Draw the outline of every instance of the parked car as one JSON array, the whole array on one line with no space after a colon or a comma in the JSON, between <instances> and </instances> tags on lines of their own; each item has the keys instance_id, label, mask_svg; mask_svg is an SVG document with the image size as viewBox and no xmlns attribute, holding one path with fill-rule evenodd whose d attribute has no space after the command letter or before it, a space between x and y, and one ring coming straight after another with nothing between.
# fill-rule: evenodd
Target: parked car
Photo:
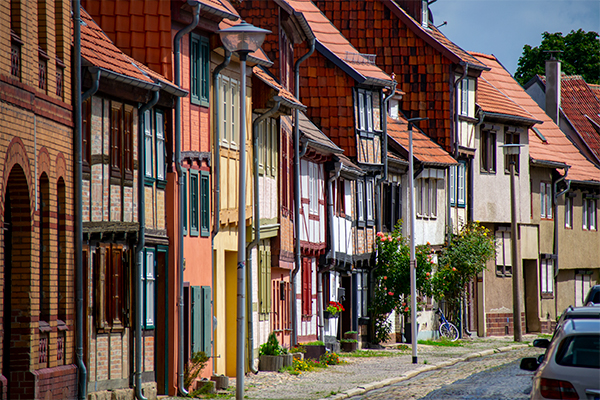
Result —
<instances>
[{"instance_id":1,"label":"parked car","mask_svg":"<svg viewBox=\"0 0 600 400\"><path fill-rule=\"evenodd\" d=\"M592 305L600 305L600 285L594 285L596 286L591 287L586 296L584 303L584 305L588 306Z\"/></svg>"},{"instance_id":2,"label":"parked car","mask_svg":"<svg viewBox=\"0 0 600 400\"><path fill-rule=\"evenodd\" d=\"M536 371L533 378L533 385L531 393L531 399L579 399L600 400L600 319L596 318L588 319L580 319L566 318L563 322L559 324L551 341L544 339L538 339L532 344L536 347L547 348L545 355L536 358L532 357L522 359L520 367L525 370Z\"/></svg>"}]
</instances>

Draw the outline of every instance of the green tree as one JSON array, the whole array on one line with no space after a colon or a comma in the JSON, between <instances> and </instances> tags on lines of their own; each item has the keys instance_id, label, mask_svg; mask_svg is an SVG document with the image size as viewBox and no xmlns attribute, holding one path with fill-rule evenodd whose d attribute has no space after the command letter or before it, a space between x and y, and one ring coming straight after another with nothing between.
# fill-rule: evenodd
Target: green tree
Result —
<instances>
[{"instance_id":1,"label":"green tree","mask_svg":"<svg viewBox=\"0 0 600 400\"><path fill-rule=\"evenodd\" d=\"M371 306L371 310L374 320L375 338L379 343L388 340L391 327L387 320L392 311L404 312L405 306L401 303L406 303L410 290L410 247L407 240L401 233L401 226L399 223L391 234L377 233L377 266L374 272L374 291ZM417 271L416 275L417 291L422 295L432 296L431 281L432 269L434 264L432 258L432 250L428 243L427 245L416 246Z\"/></svg>"},{"instance_id":2,"label":"green tree","mask_svg":"<svg viewBox=\"0 0 600 400\"><path fill-rule=\"evenodd\" d=\"M523 86L537 74L545 76L545 62L550 56L543 51L558 50L563 52L559 56L562 72L568 75L582 75L586 83L600 84L600 45L598 32L586 32L580 29L571 32L565 36L560 32L555 33L543 32L540 46L532 47L527 44L523 47L523 52L518 62L518 67L515 74L515 79Z\"/></svg>"},{"instance_id":3,"label":"green tree","mask_svg":"<svg viewBox=\"0 0 600 400\"><path fill-rule=\"evenodd\" d=\"M486 268L486 262L494 258L496 253L496 247L495 240L487 228L481 226L476 222L472 222L462 228L459 234L453 236L450 244L443 249L438 261L438 268L432 279L432 288L434 296L438 301L445 300L449 308L448 319L454 319L460 307L460 302L465 294L467 284Z\"/></svg>"}]
</instances>

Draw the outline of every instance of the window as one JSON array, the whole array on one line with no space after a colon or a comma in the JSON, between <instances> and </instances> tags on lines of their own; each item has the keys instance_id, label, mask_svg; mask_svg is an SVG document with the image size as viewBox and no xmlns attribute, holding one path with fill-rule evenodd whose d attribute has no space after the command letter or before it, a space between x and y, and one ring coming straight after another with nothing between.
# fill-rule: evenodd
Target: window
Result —
<instances>
[{"instance_id":1,"label":"window","mask_svg":"<svg viewBox=\"0 0 600 400\"><path fill-rule=\"evenodd\" d=\"M239 121L239 91L239 82L231 78L222 76L220 86L221 93L220 93L223 104L220 110L221 116L221 120L223 124L221 133L223 146L231 146L233 149L237 147L239 132L238 119Z\"/></svg>"},{"instance_id":2,"label":"window","mask_svg":"<svg viewBox=\"0 0 600 400\"><path fill-rule=\"evenodd\" d=\"M461 81L461 107L460 111L461 115L468 116L469 114L469 80L470 79L466 78Z\"/></svg>"},{"instance_id":3,"label":"window","mask_svg":"<svg viewBox=\"0 0 600 400\"><path fill-rule=\"evenodd\" d=\"M199 194L198 171L190 168L189 173L189 204L190 236L198 236L199 232Z\"/></svg>"},{"instance_id":4,"label":"window","mask_svg":"<svg viewBox=\"0 0 600 400\"><path fill-rule=\"evenodd\" d=\"M186 169L182 169L183 179L183 184L181 188L182 191L183 201L182 219L183 223L183 234L186 235L188 234L188 179L187 181L188 174Z\"/></svg>"},{"instance_id":5,"label":"window","mask_svg":"<svg viewBox=\"0 0 600 400\"><path fill-rule=\"evenodd\" d=\"M374 130L373 109L373 92L360 89L358 91L358 108L357 112L358 118L358 129L362 131L372 132Z\"/></svg>"},{"instance_id":6,"label":"window","mask_svg":"<svg viewBox=\"0 0 600 400\"><path fill-rule=\"evenodd\" d=\"M541 219L552 219L553 215L552 214L552 207L553 203L552 192L552 187L551 183L541 182L540 185L541 212Z\"/></svg>"},{"instance_id":7,"label":"window","mask_svg":"<svg viewBox=\"0 0 600 400\"><path fill-rule=\"evenodd\" d=\"M514 161L515 169L515 174L518 174L520 170L520 163L519 154L512 155L505 155L505 164L504 166L506 174L510 172L510 163ZM520 144L519 132L513 132L505 131L505 144Z\"/></svg>"},{"instance_id":8,"label":"window","mask_svg":"<svg viewBox=\"0 0 600 400\"><path fill-rule=\"evenodd\" d=\"M124 110L123 133L123 162L125 179L133 179L133 138L134 134L133 129L133 113L128 110Z\"/></svg>"},{"instance_id":9,"label":"window","mask_svg":"<svg viewBox=\"0 0 600 400\"><path fill-rule=\"evenodd\" d=\"M144 305L144 325L146 329L152 329L155 327L156 301L156 297L155 274L156 266L155 253L153 249L145 249L145 262L143 270L141 272L141 278L143 291L142 294L143 298L141 300Z\"/></svg>"},{"instance_id":10,"label":"window","mask_svg":"<svg viewBox=\"0 0 600 400\"><path fill-rule=\"evenodd\" d=\"M268 244L268 240L261 240L261 241L258 247L259 256L258 260L259 274L259 285L258 289L259 313L262 314L259 319L268 319L271 311L271 254L270 245Z\"/></svg>"},{"instance_id":11,"label":"window","mask_svg":"<svg viewBox=\"0 0 600 400\"><path fill-rule=\"evenodd\" d=\"M312 315L312 258L302 258L302 291L301 295L302 313L303 316L307 317Z\"/></svg>"},{"instance_id":12,"label":"window","mask_svg":"<svg viewBox=\"0 0 600 400\"><path fill-rule=\"evenodd\" d=\"M459 207L465 207L465 183L466 165L466 161L459 161L459 165L457 167L457 182L456 186L457 194L456 192L457 203Z\"/></svg>"},{"instance_id":13,"label":"window","mask_svg":"<svg viewBox=\"0 0 600 400\"><path fill-rule=\"evenodd\" d=\"M585 230L597 230L597 199L588 197L583 199L583 204L582 211L583 221L582 228Z\"/></svg>"},{"instance_id":14,"label":"window","mask_svg":"<svg viewBox=\"0 0 600 400\"><path fill-rule=\"evenodd\" d=\"M110 153L111 175L117 177L121 177L121 169L122 165L121 160L122 121L122 108L113 106L111 109L110 128Z\"/></svg>"},{"instance_id":15,"label":"window","mask_svg":"<svg viewBox=\"0 0 600 400\"><path fill-rule=\"evenodd\" d=\"M449 170L449 182L450 200L451 206L456 206L456 166L451 166Z\"/></svg>"},{"instance_id":16,"label":"window","mask_svg":"<svg viewBox=\"0 0 600 400\"><path fill-rule=\"evenodd\" d=\"M401 184L390 182L384 182L383 187L383 194L382 223L385 230L389 232L393 231L394 227L402 217L402 212L401 208L402 204L401 191Z\"/></svg>"},{"instance_id":17,"label":"window","mask_svg":"<svg viewBox=\"0 0 600 400\"><path fill-rule=\"evenodd\" d=\"M435 218L437 215L437 180L433 178L421 178L416 180L416 201L417 215L420 217L424 217Z\"/></svg>"},{"instance_id":18,"label":"window","mask_svg":"<svg viewBox=\"0 0 600 400\"><path fill-rule=\"evenodd\" d=\"M149 178L154 178L153 148L152 125L151 111L149 110L144 113L144 136L145 144L144 142L145 154L145 176Z\"/></svg>"},{"instance_id":19,"label":"window","mask_svg":"<svg viewBox=\"0 0 600 400\"><path fill-rule=\"evenodd\" d=\"M292 73L293 53L293 49L292 45L288 39L286 34L284 30L280 28L280 63L281 83L286 89L291 89L293 84Z\"/></svg>"},{"instance_id":20,"label":"window","mask_svg":"<svg viewBox=\"0 0 600 400\"><path fill-rule=\"evenodd\" d=\"M160 180L166 180L166 163L165 140L165 136L164 132L165 130L164 113L161 111L157 111L155 120L156 124L156 178Z\"/></svg>"},{"instance_id":21,"label":"window","mask_svg":"<svg viewBox=\"0 0 600 400\"><path fill-rule=\"evenodd\" d=\"M541 289L542 297L548 297L548 295L552 296L554 289L554 269L553 254L541 254L540 265L540 273Z\"/></svg>"},{"instance_id":22,"label":"window","mask_svg":"<svg viewBox=\"0 0 600 400\"><path fill-rule=\"evenodd\" d=\"M506 228L501 228L496 231L495 240L496 238L496 274L499 276L512 276L512 263L511 240L511 232Z\"/></svg>"},{"instance_id":23,"label":"window","mask_svg":"<svg viewBox=\"0 0 600 400\"><path fill-rule=\"evenodd\" d=\"M364 206L364 182L362 181L357 181L357 196L358 220L360 221L364 221L364 215L365 211Z\"/></svg>"},{"instance_id":24,"label":"window","mask_svg":"<svg viewBox=\"0 0 600 400\"><path fill-rule=\"evenodd\" d=\"M495 173L496 169L496 133L489 131L483 131L481 134L481 172Z\"/></svg>"},{"instance_id":25,"label":"window","mask_svg":"<svg viewBox=\"0 0 600 400\"><path fill-rule=\"evenodd\" d=\"M89 173L91 164L91 152L92 122L91 103L92 101L91 98L82 103L82 170Z\"/></svg>"},{"instance_id":26,"label":"window","mask_svg":"<svg viewBox=\"0 0 600 400\"><path fill-rule=\"evenodd\" d=\"M368 177L366 184L366 200L367 220L373 223L374 219L374 203L373 205L374 192L373 194L374 184L373 179L369 178Z\"/></svg>"},{"instance_id":27,"label":"window","mask_svg":"<svg viewBox=\"0 0 600 400\"><path fill-rule=\"evenodd\" d=\"M259 142L258 154L259 164L259 174L263 175L265 172L268 176L277 177L277 161L278 154L277 147L278 149L277 121L274 119L268 118L270 119L264 120L260 123L258 128Z\"/></svg>"},{"instance_id":28,"label":"window","mask_svg":"<svg viewBox=\"0 0 600 400\"><path fill-rule=\"evenodd\" d=\"M191 99L192 103L208 106L209 104L210 87L209 86L210 78L209 61L210 63L209 52L209 42L207 38L192 34L191 37L191 47L190 51L191 57Z\"/></svg>"},{"instance_id":29,"label":"window","mask_svg":"<svg viewBox=\"0 0 600 400\"><path fill-rule=\"evenodd\" d=\"M581 334L574 336L568 336L560 343L556 353L555 362L562 366L582 368L592 368L592 371L600 368L600 348L598 338L598 333L594 334Z\"/></svg>"},{"instance_id":30,"label":"window","mask_svg":"<svg viewBox=\"0 0 600 400\"><path fill-rule=\"evenodd\" d=\"M585 306L584 302L585 298L591 287L591 282L592 270L575 270L575 307Z\"/></svg>"},{"instance_id":31,"label":"window","mask_svg":"<svg viewBox=\"0 0 600 400\"><path fill-rule=\"evenodd\" d=\"M368 316L368 309L367 305L368 299L368 273L363 270L359 270L356 275L357 281L357 305L358 303L357 315L359 318Z\"/></svg>"},{"instance_id":32,"label":"window","mask_svg":"<svg viewBox=\"0 0 600 400\"><path fill-rule=\"evenodd\" d=\"M567 193L565 197L565 206L564 204L565 212L565 218L564 216L565 224L565 228L573 228L573 197L570 197L571 193Z\"/></svg>"},{"instance_id":33,"label":"window","mask_svg":"<svg viewBox=\"0 0 600 400\"><path fill-rule=\"evenodd\" d=\"M209 173L206 171L201 171L200 174L200 233L202 237L206 237L209 235L210 225L210 186Z\"/></svg>"},{"instance_id":34,"label":"window","mask_svg":"<svg viewBox=\"0 0 600 400\"><path fill-rule=\"evenodd\" d=\"M345 200L345 180L341 177L336 183L337 187L336 198L336 215L340 216L345 217L346 213Z\"/></svg>"},{"instance_id":35,"label":"window","mask_svg":"<svg viewBox=\"0 0 600 400\"><path fill-rule=\"evenodd\" d=\"M124 298L123 252L121 247L112 245L114 246L102 246L96 249L94 253L93 265L96 276L95 312L96 323L97 329L102 329L121 328L126 326L126 322L124 319L124 308L122 302Z\"/></svg>"},{"instance_id":36,"label":"window","mask_svg":"<svg viewBox=\"0 0 600 400\"><path fill-rule=\"evenodd\" d=\"M319 199L318 190L319 166L316 164L308 162L309 174L309 209L310 213L318 213L319 207L318 201Z\"/></svg>"}]
</instances>

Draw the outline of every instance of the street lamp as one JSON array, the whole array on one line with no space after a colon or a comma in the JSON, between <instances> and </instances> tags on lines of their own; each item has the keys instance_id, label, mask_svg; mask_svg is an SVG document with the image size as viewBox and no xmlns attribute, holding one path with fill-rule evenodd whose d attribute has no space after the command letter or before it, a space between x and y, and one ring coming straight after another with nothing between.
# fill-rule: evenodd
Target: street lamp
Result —
<instances>
[{"instance_id":1,"label":"street lamp","mask_svg":"<svg viewBox=\"0 0 600 400\"><path fill-rule=\"evenodd\" d=\"M239 153L238 226L238 254L237 277L237 337L236 360L236 400L242 400L244 396L245 348L245 325L246 295L245 291L246 285L245 279L246 249L246 217L245 213L246 205L246 103L246 61L247 55L259 49L269 31L256 27L242 20L240 24L218 31L222 42L226 49L232 53L237 53L240 61L240 116Z\"/></svg>"},{"instance_id":2,"label":"street lamp","mask_svg":"<svg viewBox=\"0 0 600 400\"><path fill-rule=\"evenodd\" d=\"M524 146L520 144L506 144L501 146L506 159L510 159L509 164L511 181L510 184L511 206L511 255L513 267L512 275L513 291L513 315L514 341L518 342L522 342L521 300L520 291L520 277L521 273L520 260L518 260L517 245L517 222L516 209L515 186L515 158L519 159L520 153L520 148Z\"/></svg>"},{"instance_id":3,"label":"street lamp","mask_svg":"<svg viewBox=\"0 0 600 400\"><path fill-rule=\"evenodd\" d=\"M417 365L417 318L416 270L417 266L415 246L415 227L416 219L415 210L414 187L413 147L413 136L412 131L413 127L413 123L420 121L429 119L427 118L412 118L407 120L408 124L409 140L409 190L410 212L410 273L411 309L411 331L412 353L412 363Z\"/></svg>"}]
</instances>

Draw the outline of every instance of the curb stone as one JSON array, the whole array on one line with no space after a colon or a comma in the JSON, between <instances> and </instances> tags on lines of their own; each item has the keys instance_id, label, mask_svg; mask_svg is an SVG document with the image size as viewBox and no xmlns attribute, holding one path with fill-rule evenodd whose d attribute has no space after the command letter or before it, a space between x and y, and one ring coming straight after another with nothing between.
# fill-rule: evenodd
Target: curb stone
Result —
<instances>
[{"instance_id":1,"label":"curb stone","mask_svg":"<svg viewBox=\"0 0 600 400\"><path fill-rule=\"evenodd\" d=\"M432 365L412 371L406 373L396 378L392 378L359 386L345 391L334 396L317 399L320 400L340 400L366 393L368 391L392 385L412 378L424 372L436 370L475 358L495 354L495 353L506 352L522 348L530 347L528 344L519 344L517 345L505 346L497 348L469 354L457 359L441 363L436 365Z\"/></svg>"}]
</instances>

